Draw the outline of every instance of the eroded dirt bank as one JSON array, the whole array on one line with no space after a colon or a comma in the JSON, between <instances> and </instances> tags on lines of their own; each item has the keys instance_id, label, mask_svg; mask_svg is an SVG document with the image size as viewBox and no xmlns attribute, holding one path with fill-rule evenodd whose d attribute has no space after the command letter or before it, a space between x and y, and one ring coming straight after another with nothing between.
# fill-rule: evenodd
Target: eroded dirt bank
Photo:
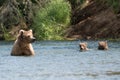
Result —
<instances>
[{"instance_id":1,"label":"eroded dirt bank","mask_svg":"<svg viewBox=\"0 0 120 80\"><path fill-rule=\"evenodd\" d=\"M107 38L117 39L120 38L120 12L116 13L112 10L114 9L110 7L104 3L97 2L96 0L87 0L89 1L85 3L87 4L82 8L75 9L72 13L71 23L71 27L66 31L66 33L65 37L67 38L71 38L88 39Z\"/></svg>"}]
</instances>

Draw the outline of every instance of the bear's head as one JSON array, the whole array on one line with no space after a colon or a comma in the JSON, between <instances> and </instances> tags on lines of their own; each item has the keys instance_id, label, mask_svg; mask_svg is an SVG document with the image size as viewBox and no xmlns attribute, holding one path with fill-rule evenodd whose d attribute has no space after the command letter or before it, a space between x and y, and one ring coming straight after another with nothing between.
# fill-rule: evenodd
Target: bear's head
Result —
<instances>
[{"instance_id":1,"label":"bear's head","mask_svg":"<svg viewBox=\"0 0 120 80\"><path fill-rule=\"evenodd\" d=\"M79 44L80 50L88 50L87 45L87 43L85 42L83 43L81 43Z\"/></svg>"},{"instance_id":2,"label":"bear's head","mask_svg":"<svg viewBox=\"0 0 120 80\"><path fill-rule=\"evenodd\" d=\"M18 39L25 43L31 43L35 41L35 37L34 39L32 31L31 29L27 31L23 30L20 30L19 32Z\"/></svg>"},{"instance_id":3,"label":"bear's head","mask_svg":"<svg viewBox=\"0 0 120 80\"><path fill-rule=\"evenodd\" d=\"M108 48L107 41L101 41L99 42L98 43L98 49L101 50L107 50Z\"/></svg>"}]
</instances>

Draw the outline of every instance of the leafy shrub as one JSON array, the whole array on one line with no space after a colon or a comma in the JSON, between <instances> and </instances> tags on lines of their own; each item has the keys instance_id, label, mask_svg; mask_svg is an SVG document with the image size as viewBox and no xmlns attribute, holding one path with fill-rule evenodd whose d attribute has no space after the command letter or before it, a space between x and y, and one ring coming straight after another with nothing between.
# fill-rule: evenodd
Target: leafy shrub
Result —
<instances>
[{"instance_id":1,"label":"leafy shrub","mask_svg":"<svg viewBox=\"0 0 120 80\"><path fill-rule=\"evenodd\" d=\"M108 4L113 7L113 8L116 14L119 10L120 12L120 0L107 0Z\"/></svg>"},{"instance_id":2,"label":"leafy shrub","mask_svg":"<svg viewBox=\"0 0 120 80\"><path fill-rule=\"evenodd\" d=\"M81 5L87 0L68 0L70 3L73 10L80 7L80 5Z\"/></svg>"},{"instance_id":3,"label":"leafy shrub","mask_svg":"<svg viewBox=\"0 0 120 80\"><path fill-rule=\"evenodd\" d=\"M8 30L4 27L2 23L0 25L1 32L3 33L3 39L5 39L7 41L14 40L14 38L9 34Z\"/></svg>"},{"instance_id":4,"label":"leafy shrub","mask_svg":"<svg viewBox=\"0 0 120 80\"><path fill-rule=\"evenodd\" d=\"M7 0L0 0L0 6L2 6L5 2Z\"/></svg>"},{"instance_id":5,"label":"leafy shrub","mask_svg":"<svg viewBox=\"0 0 120 80\"><path fill-rule=\"evenodd\" d=\"M35 32L35 34L38 40L52 40L50 39L55 40L59 40L63 39L62 36L64 30L70 22L70 9L71 11L69 3L64 0L52 0L43 8L42 8L39 10L38 11L35 17L34 18L34 23L32 27Z\"/></svg>"}]
</instances>

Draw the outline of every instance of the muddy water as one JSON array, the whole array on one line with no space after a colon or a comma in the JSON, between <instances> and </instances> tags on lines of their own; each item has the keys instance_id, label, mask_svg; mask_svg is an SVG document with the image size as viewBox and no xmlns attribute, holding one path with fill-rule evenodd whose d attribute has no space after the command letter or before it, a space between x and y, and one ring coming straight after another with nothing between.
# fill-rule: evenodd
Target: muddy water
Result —
<instances>
[{"instance_id":1,"label":"muddy water","mask_svg":"<svg viewBox=\"0 0 120 80\"><path fill-rule=\"evenodd\" d=\"M88 42L88 46L91 50L83 52L81 52L80 53L78 44L82 41L41 41L33 43L33 45L36 55L31 57L26 57L22 56L20 57L14 56L10 56L10 52L13 44L13 42L0 42L0 80L120 80L120 42L108 42L109 44L109 50L105 51L103 51L97 50L97 42L99 41L86 41Z\"/></svg>"}]
</instances>

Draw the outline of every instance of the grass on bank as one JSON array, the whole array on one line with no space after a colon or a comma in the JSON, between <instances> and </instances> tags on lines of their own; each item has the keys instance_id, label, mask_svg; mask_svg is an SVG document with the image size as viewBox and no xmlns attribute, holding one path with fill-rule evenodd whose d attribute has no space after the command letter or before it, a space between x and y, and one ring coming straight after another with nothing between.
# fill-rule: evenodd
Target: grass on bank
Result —
<instances>
[{"instance_id":1,"label":"grass on bank","mask_svg":"<svg viewBox=\"0 0 120 80\"><path fill-rule=\"evenodd\" d=\"M2 35L5 40L8 41L16 39L10 36L12 35L10 35L8 30L2 25L4 24L0 24L0 28L2 33L3 31L3 35Z\"/></svg>"},{"instance_id":2,"label":"grass on bank","mask_svg":"<svg viewBox=\"0 0 120 80\"><path fill-rule=\"evenodd\" d=\"M71 12L70 4L64 0L52 0L47 4L46 5L46 6L37 11L37 13L35 17L34 18L34 22L32 27L35 32L35 36L36 36L38 40L62 40L63 38L63 33L67 26L69 25L70 21L70 10Z\"/></svg>"},{"instance_id":3,"label":"grass on bank","mask_svg":"<svg viewBox=\"0 0 120 80\"><path fill-rule=\"evenodd\" d=\"M108 6L112 7L115 13L119 13L120 11L120 0L97 0L99 1L97 2L102 1L103 3L106 2Z\"/></svg>"}]
</instances>

